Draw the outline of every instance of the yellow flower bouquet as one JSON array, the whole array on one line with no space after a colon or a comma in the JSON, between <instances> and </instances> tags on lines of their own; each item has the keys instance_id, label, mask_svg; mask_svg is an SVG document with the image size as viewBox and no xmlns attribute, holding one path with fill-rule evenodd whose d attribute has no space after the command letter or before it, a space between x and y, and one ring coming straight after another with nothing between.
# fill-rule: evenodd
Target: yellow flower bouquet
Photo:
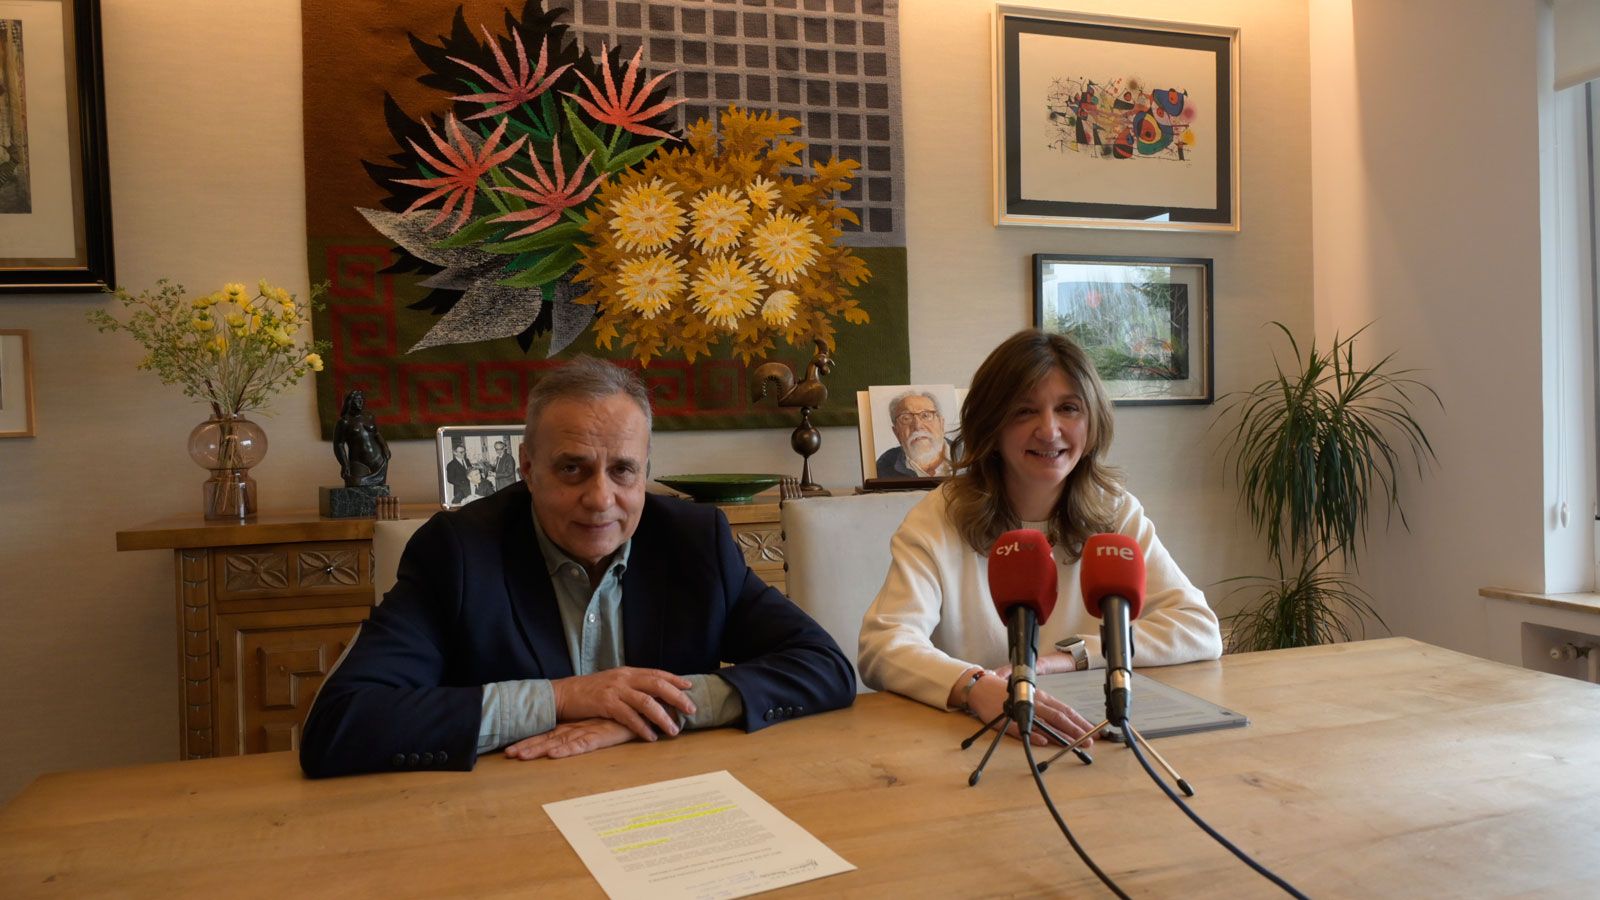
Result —
<instances>
[{"instance_id":1,"label":"yellow flower bouquet","mask_svg":"<svg viewBox=\"0 0 1600 900\"><path fill-rule=\"evenodd\" d=\"M798 120L731 108L721 115L720 134L703 118L688 129L687 148L663 151L602 187L581 228L587 237L575 281L590 283L591 289L573 302L598 305L594 331L597 345L609 348L618 337L643 364L658 355L680 351L691 362L725 338L731 338L733 352L748 363L774 349L777 337L794 346L819 338L832 347L835 316L860 325L870 319L846 287L862 285L870 275L862 260L837 242L843 221L856 221L853 213L836 202L859 164L852 160L815 161L809 177L797 179L782 173L800 164L801 144L783 139L798 127Z\"/></svg>"},{"instance_id":2,"label":"yellow flower bouquet","mask_svg":"<svg viewBox=\"0 0 1600 900\"><path fill-rule=\"evenodd\" d=\"M154 372L164 384L179 384L185 394L208 404L214 416L237 415L265 407L276 393L323 367L321 353L327 350L328 342L309 340L308 318L321 289L313 290L310 301L302 301L285 289L260 280L253 296L243 284L231 283L216 292L189 299L182 286L162 279L155 290L134 295L121 287L112 292L128 315L124 321L103 310L90 311L89 320L102 332L125 331L147 351L138 368Z\"/></svg>"},{"instance_id":3,"label":"yellow flower bouquet","mask_svg":"<svg viewBox=\"0 0 1600 900\"><path fill-rule=\"evenodd\" d=\"M163 384L178 384L186 395L208 404L212 417L193 430L188 441L191 458L212 473L203 488L205 516L210 519L243 518L256 512L257 490L248 470L265 456L267 441L260 427L242 416L246 412L264 408L275 394L324 366L321 357L329 342L309 340L309 315L321 289L313 290L310 300L302 301L285 289L261 280L253 295L243 284L231 283L216 292L189 299L182 287L162 279L155 290L133 294L120 287L112 292L128 316L122 320L104 310L90 310L89 319L101 332L126 332L146 350L138 368L154 372Z\"/></svg>"}]
</instances>

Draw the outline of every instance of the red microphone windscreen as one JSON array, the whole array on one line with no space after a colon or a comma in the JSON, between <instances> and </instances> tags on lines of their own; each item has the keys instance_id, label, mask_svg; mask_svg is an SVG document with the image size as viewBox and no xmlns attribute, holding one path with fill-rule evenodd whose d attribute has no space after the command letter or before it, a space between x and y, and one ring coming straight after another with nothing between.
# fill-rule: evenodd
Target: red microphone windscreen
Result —
<instances>
[{"instance_id":1,"label":"red microphone windscreen","mask_svg":"<svg viewBox=\"0 0 1600 900\"><path fill-rule=\"evenodd\" d=\"M1057 570L1049 542L1041 532L1027 528L1005 532L997 539L988 556L988 582L993 602L1002 619L1006 619L1010 610L1020 604L1034 610L1037 622L1042 625L1052 613L1057 599Z\"/></svg>"},{"instance_id":2,"label":"red microphone windscreen","mask_svg":"<svg viewBox=\"0 0 1600 900\"><path fill-rule=\"evenodd\" d=\"M1101 602L1104 598L1114 596L1125 598L1130 604L1130 619L1136 619L1142 610L1145 585L1145 566L1141 548L1133 538L1120 534L1094 534L1086 540L1082 554L1080 568L1080 587L1088 611L1097 618L1102 618Z\"/></svg>"}]
</instances>

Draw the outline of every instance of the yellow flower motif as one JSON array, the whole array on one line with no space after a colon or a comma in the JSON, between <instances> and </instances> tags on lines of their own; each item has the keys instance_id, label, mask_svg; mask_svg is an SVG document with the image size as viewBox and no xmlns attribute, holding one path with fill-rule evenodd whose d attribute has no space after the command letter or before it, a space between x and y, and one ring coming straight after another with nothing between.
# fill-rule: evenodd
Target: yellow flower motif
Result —
<instances>
[{"instance_id":1,"label":"yellow flower motif","mask_svg":"<svg viewBox=\"0 0 1600 900\"><path fill-rule=\"evenodd\" d=\"M293 298L289 291L283 287L279 287L274 289L270 296L274 299L281 305L293 307Z\"/></svg>"},{"instance_id":2,"label":"yellow flower motif","mask_svg":"<svg viewBox=\"0 0 1600 900\"><path fill-rule=\"evenodd\" d=\"M685 223L684 209L675 201L680 195L678 191L668 189L660 179L656 178L647 183L633 186L609 206L615 217L610 224L617 237L617 245L627 251L653 252L664 248L678 238Z\"/></svg>"},{"instance_id":3,"label":"yellow flower motif","mask_svg":"<svg viewBox=\"0 0 1600 900\"><path fill-rule=\"evenodd\" d=\"M190 322L191 326L195 331L202 332L211 331L214 327L214 320L203 314L191 318Z\"/></svg>"},{"instance_id":4,"label":"yellow flower motif","mask_svg":"<svg viewBox=\"0 0 1600 900\"><path fill-rule=\"evenodd\" d=\"M818 258L817 247L821 240L800 217L786 213L778 213L754 230L750 238L749 245L762 270L779 283L793 283Z\"/></svg>"},{"instance_id":5,"label":"yellow flower motif","mask_svg":"<svg viewBox=\"0 0 1600 900\"><path fill-rule=\"evenodd\" d=\"M745 192L751 203L761 210L769 210L778 197L777 183L765 177L758 177L746 187Z\"/></svg>"},{"instance_id":6,"label":"yellow flower motif","mask_svg":"<svg viewBox=\"0 0 1600 900\"><path fill-rule=\"evenodd\" d=\"M225 354L228 349L228 341L225 334L219 332L210 344L210 347L219 354Z\"/></svg>"},{"instance_id":7,"label":"yellow flower motif","mask_svg":"<svg viewBox=\"0 0 1600 900\"><path fill-rule=\"evenodd\" d=\"M761 314L764 320L769 324L776 326L786 325L794 319L796 315L799 298L794 292L786 289L781 289L771 294L762 307Z\"/></svg>"},{"instance_id":8,"label":"yellow flower motif","mask_svg":"<svg viewBox=\"0 0 1600 900\"><path fill-rule=\"evenodd\" d=\"M278 347L285 347L292 343L287 331L281 327L269 329L266 333L268 338Z\"/></svg>"},{"instance_id":9,"label":"yellow flower motif","mask_svg":"<svg viewBox=\"0 0 1600 900\"><path fill-rule=\"evenodd\" d=\"M321 372L324 368L324 364L322 359L318 353L311 353L304 358L304 362L314 371Z\"/></svg>"},{"instance_id":10,"label":"yellow flower motif","mask_svg":"<svg viewBox=\"0 0 1600 900\"><path fill-rule=\"evenodd\" d=\"M265 296L271 296L274 287L264 278L258 282L258 293ZM238 285L241 293L243 292L243 285Z\"/></svg>"},{"instance_id":11,"label":"yellow flower motif","mask_svg":"<svg viewBox=\"0 0 1600 900\"><path fill-rule=\"evenodd\" d=\"M246 289L244 285L239 283L229 283L224 286L223 291L227 300L237 303L242 302L245 296Z\"/></svg>"},{"instance_id":12,"label":"yellow flower motif","mask_svg":"<svg viewBox=\"0 0 1600 900\"><path fill-rule=\"evenodd\" d=\"M694 212L691 238L695 245L708 254L737 246L744 229L750 222L749 201L739 197L732 188L722 187L704 192L690 204Z\"/></svg>"},{"instance_id":13,"label":"yellow flower motif","mask_svg":"<svg viewBox=\"0 0 1600 900\"><path fill-rule=\"evenodd\" d=\"M623 264L618 278L619 292L627 308L639 312L644 319L652 318L672 304L684 291L685 277L682 272L685 262L668 253L658 253L649 257L630 259Z\"/></svg>"},{"instance_id":14,"label":"yellow flower motif","mask_svg":"<svg viewBox=\"0 0 1600 900\"><path fill-rule=\"evenodd\" d=\"M710 259L698 272L690 293L695 299L694 309L704 315L709 324L733 330L739 319L752 312L761 293L767 285L741 260L723 257Z\"/></svg>"},{"instance_id":15,"label":"yellow flower motif","mask_svg":"<svg viewBox=\"0 0 1600 900\"><path fill-rule=\"evenodd\" d=\"M242 313L236 312L231 312L224 318L228 325L236 330L241 330L245 328L246 324L246 320Z\"/></svg>"},{"instance_id":16,"label":"yellow flower motif","mask_svg":"<svg viewBox=\"0 0 1600 900\"><path fill-rule=\"evenodd\" d=\"M263 322L262 316L258 313L251 316L248 323L248 329L249 333L255 333L260 330Z\"/></svg>"},{"instance_id":17,"label":"yellow flower motif","mask_svg":"<svg viewBox=\"0 0 1600 900\"><path fill-rule=\"evenodd\" d=\"M191 301L191 308L198 310L204 310L211 305L209 296L199 296Z\"/></svg>"}]
</instances>

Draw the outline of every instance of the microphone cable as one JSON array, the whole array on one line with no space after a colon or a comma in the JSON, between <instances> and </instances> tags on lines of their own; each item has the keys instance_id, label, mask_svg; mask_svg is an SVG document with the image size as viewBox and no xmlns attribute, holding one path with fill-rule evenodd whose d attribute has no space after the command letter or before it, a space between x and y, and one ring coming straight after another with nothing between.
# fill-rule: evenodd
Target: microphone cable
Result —
<instances>
[{"instance_id":1,"label":"microphone cable","mask_svg":"<svg viewBox=\"0 0 1600 900\"><path fill-rule=\"evenodd\" d=\"M1059 813L1049 793L1035 760L1030 740L1024 735L1022 741L1030 771L1047 808L1074 851L1089 869L1121 900L1130 900L1129 896L1107 875L1097 865L1078 842L1072 832Z\"/></svg>"},{"instance_id":2,"label":"microphone cable","mask_svg":"<svg viewBox=\"0 0 1600 900\"><path fill-rule=\"evenodd\" d=\"M1125 744L1132 752L1145 772L1177 807L1186 814L1199 828L1255 871L1298 900L1310 900L1307 896L1276 874L1259 863L1228 840L1194 812L1153 769L1139 747L1140 738L1136 737L1130 724L1125 722L1123 728L1130 733L1126 737Z\"/></svg>"}]
</instances>

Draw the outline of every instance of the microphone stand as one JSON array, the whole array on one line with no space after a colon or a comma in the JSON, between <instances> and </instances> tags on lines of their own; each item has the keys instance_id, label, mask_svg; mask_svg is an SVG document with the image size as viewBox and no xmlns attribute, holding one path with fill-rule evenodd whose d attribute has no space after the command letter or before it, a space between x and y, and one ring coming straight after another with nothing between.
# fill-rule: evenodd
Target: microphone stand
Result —
<instances>
[{"instance_id":1,"label":"microphone stand","mask_svg":"<svg viewBox=\"0 0 1600 900\"><path fill-rule=\"evenodd\" d=\"M978 730L960 744L961 751L968 750L986 731L995 730L994 737L979 763L969 777L969 786L975 786L981 778L985 768L1007 730L1006 722L1012 717L1013 703L1009 692L1001 713L981 726ZM1036 719L1034 725L1056 744L1062 748L1052 760L1069 751L1075 754L1085 766L1093 763L1093 758L1079 746L1084 740L1070 741L1052 727ZM1041 773L1046 768L1047 764L1039 766ZM1022 740L1029 740L1029 735L1023 735ZM1085 738L1095 733L1091 730Z\"/></svg>"},{"instance_id":2,"label":"microphone stand","mask_svg":"<svg viewBox=\"0 0 1600 900\"><path fill-rule=\"evenodd\" d=\"M1128 721L1125 717L1123 722L1115 727L1120 728L1127 742L1137 741L1140 748L1148 752L1187 797L1195 797L1195 792L1190 785ZM1068 751L1075 751L1087 738L1114 724L1108 718L1095 726L1083 736L1064 747L1053 756L1038 765L1042 772Z\"/></svg>"}]
</instances>

